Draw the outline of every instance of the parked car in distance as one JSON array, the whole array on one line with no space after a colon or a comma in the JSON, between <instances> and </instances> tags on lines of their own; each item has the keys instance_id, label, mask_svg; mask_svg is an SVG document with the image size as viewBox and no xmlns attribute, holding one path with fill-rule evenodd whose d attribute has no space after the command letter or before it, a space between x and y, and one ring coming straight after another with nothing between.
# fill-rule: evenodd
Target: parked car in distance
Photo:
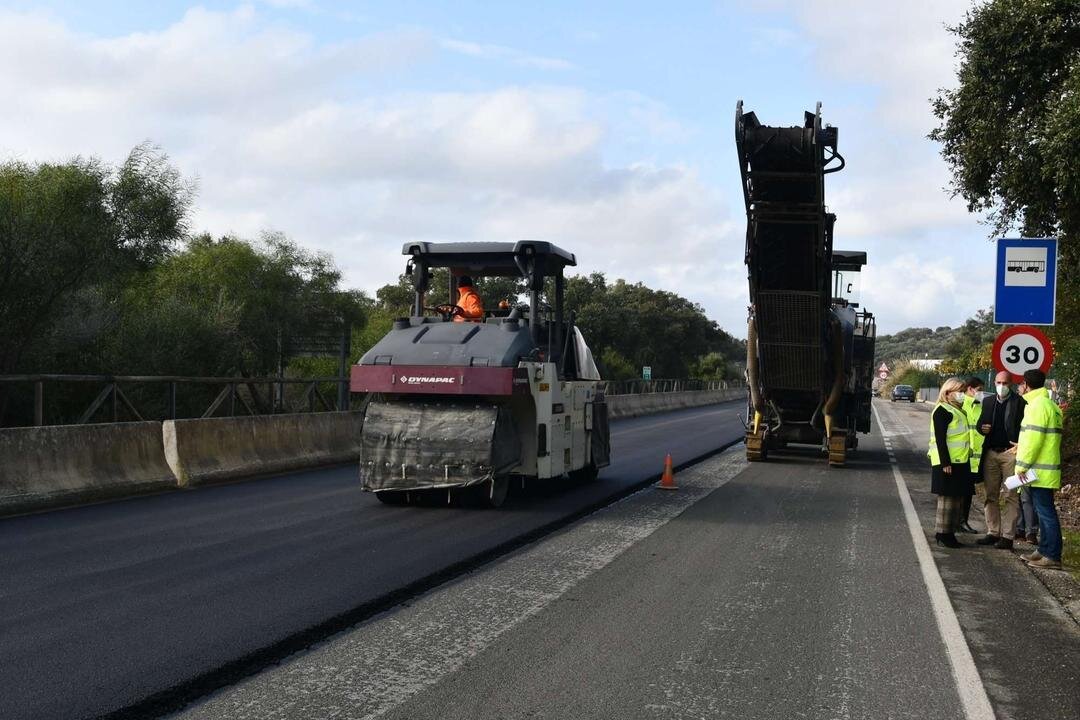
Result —
<instances>
[{"instance_id":1,"label":"parked car in distance","mask_svg":"<svg viewBox=\"0 0 1080 720\"><path fill-rule=\"evenodd\" d=\"M913 387L909 385L896 385L893 389L891 395L891 401L903 400L907 400L914 403L916 400L916 394Z\"/></svg>"}]
</instances>

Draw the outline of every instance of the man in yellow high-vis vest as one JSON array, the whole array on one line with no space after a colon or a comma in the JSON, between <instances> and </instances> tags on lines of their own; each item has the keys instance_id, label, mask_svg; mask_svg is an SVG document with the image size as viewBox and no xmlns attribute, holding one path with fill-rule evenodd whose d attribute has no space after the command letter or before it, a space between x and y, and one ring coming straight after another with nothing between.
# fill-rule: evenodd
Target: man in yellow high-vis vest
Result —
<instances>
[{"instance_id":1,"label":"man in yellow high-vis vest","mask_svg":"<svg viewBox=\"0 0 1080 720\"><path fill-rule=\"evenodd\" d=\"M1016 473L1021 474L1033 471L1036 477L1028 486L1039 520L1039 548L1032 553L1021 556L1030 566L1049 569L1061 569L1062 537L1059 520L1054 501L1054 494L1061 486L1062 411L1051 399L1045 387L1045 374L1039 370L1030 370L1024 373L1024 380L1029 390L1023 397L1026 402L1016 454Z\"/></svg>"}]
</instances>

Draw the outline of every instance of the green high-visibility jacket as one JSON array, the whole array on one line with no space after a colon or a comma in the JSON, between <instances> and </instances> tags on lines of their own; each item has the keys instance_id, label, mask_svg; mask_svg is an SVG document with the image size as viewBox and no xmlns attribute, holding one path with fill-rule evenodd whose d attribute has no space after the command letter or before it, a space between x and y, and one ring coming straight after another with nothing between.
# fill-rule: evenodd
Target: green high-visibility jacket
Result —
<instances>
[{"instance_id":1,"label":"green high-visibility jacket","mask_svg":"<svg viewBox=\"0 0 1080 720\"><path fill-rule=\"evenodd\" d=\"M954 407L949 403L938 403L931 413L929 445L928 455L933 466L942 464L939 455L934 432L933 415L940 406L949 411L952 417L946 431L946 443L950 456L949 465L955 465L968 463L971 455L970 434L967 417L963 411Z\"/></svg>"},{"instance_id":2,"label":"green high-visibility jacket","mask_svg":"<svg viewBox=\"0 0 1080 720\"><path fill-rule=\"evenodd\" d=\"M1050 398L1046 387L1030 391L1023 396L1027 404L1024 411L1016 454L1016 472L1021 473L1033 468L1038 479L1029 486L1059 490L1061 486L1061 463L1062 411Z\"/></svg>"},{"instance_id":3,"label":"green high-visibility jacket","mask_svg":"<svg viewBox=\"0 0 1080 720\"><path fill-rule=\"evenodd\" d=\"M972 397L965 395L963 407L969 426L971 451L970 466L972 472L977 473L979 469L983 445L986 437L979 433L977 427L981 412L981 404ZM975 482L981 482L980 478L976 478Z\"/></svg>"}]
</instances>

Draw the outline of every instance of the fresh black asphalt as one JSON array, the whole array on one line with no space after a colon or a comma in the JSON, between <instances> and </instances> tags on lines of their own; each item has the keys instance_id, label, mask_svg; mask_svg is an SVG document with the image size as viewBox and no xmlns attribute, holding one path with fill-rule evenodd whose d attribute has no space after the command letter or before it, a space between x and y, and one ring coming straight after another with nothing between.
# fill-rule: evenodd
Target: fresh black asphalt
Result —
<instances>
[{"instance_id":1,"label":"fresh black asphalt","mask_svg":"<svg viewBox=\"0 0 1080 720\"><path fill-rule=\"evenodd\" d=\"M294 473L273 478L0 520L0 719L151 716L256 670L365 617L408 592L418 591L496 552L600 504L657 475L668 451L679 464L707 454L741 437L740 402L727 404L612 423L613 464L588 486L530 489L515 495L498 511L440 507L387 507L358 489L354 467Z\"/></svg>"}]
</instances>

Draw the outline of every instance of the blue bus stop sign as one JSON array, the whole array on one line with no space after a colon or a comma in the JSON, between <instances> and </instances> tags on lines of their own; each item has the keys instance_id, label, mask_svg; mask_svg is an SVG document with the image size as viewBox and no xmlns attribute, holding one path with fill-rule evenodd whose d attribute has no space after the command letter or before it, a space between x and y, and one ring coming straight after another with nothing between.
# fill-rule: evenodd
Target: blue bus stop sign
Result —
<instances>
[{"instance_id":1,"label":"blue bus stop sign","mask_svg":"<svg viewBox=\"0 0 1080 720\"><path fill-rule=\"evenodd\" d=\"M994 311L994 323L999 324L1053 325L1055 320L1057 239L1003 239L997 241L997 266Z\"/></svg>"}]
</instances>

